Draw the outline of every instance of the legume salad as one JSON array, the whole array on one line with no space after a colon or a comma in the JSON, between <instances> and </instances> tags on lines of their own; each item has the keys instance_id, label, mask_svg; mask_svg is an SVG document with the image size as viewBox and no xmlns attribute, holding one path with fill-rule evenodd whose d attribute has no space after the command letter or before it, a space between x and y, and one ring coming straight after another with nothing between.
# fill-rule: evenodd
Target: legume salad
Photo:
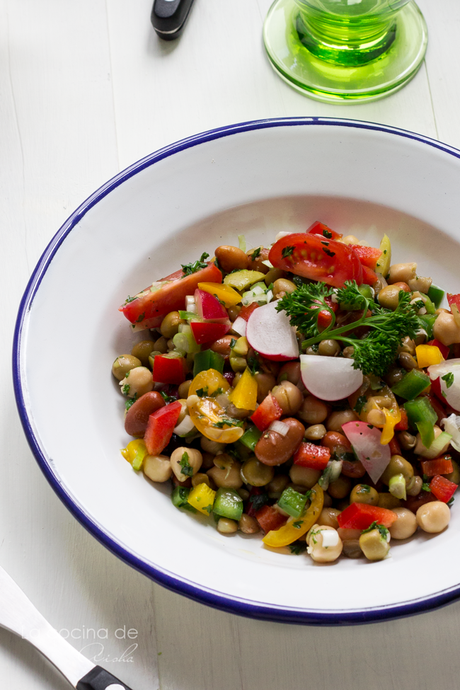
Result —
<instances>
[{"instance_id":1,"label":"legume salad","mask_svg":"<svg viewBox=\"0 0 460 690\"><path fill-rule=\"evenodd\" d=\"M120 308L134 332L144 331L129 353L118 355L111 368L125 401L125 431L132 438L121 452L134 469L155 483L170 482L172 503L180 510L206 516L222 534L256 535L266 547L288 553L306 553L314 562L333 562L343 556L377 561L389 556L390 540L406 540L420 530L436 535L448 527L454 495L460 481L460 294L448 294L420 273L415 262L392 263L390 239L384 234L379 247L370 247L352 235L344 236L316 220L304 233L281 232L270 247L246 248L243 235L236 246L219 245L211 259L207 253L127 300Z\"/></svg>"}]
</instances>

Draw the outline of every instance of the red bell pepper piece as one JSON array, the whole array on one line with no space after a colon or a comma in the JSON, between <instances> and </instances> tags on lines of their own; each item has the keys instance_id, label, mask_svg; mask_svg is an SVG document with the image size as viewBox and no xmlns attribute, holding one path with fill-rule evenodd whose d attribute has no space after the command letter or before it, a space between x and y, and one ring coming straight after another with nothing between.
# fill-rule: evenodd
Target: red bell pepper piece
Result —
<instances>
[{"instance_id":1,"label":"red bell pepper piece","mask_svg":"<svg viewBox=\"0 0 460 690\"><path fill-rule=\"evenodd\" d=\"M144 438L147 449L149 455L157 455L161 453L168 444L171 439L175 426L176 427L182 408L182 403L179 401L174 401L159 409L149 416L147 427Z\"/></svg>"},{"instance_id":2,"label":"red bell pepper piece","mask_svg":"<svg viewBox=\"0 0 460 690\"><path fill-rule=\"evenodd\" d=\"M449 474L453 472L453 466L451 456L447 454L439 457L431 460L422 460L421 463L422 472L428 477L433 477L436 475L442 475Z\"/></svg>"},{"instance_id":3,"label":"red bell pepper piece","mask_svg":"<svg viewBox=\"0 0 460 690\"><path fill-rule=\"evenodd\" d=\"M331 451L327 447L307 442L302 442L295 453L293 460L294 464L304 467L321 470L325 469L331 457Z\"/></svg>"},{"instance_id":4,"label":"red bell pepper piece","mask_svg":"<svg viewBox=\"0 0 460 690\"><path fill-rule=\"evenodd\" d=\"M213 342L221 338L231 329L231 322L223 323L219 323L208 321L189 321L193 336L197 344Z\"/></svg>"},{"instance_id":5,"label":"red bell pepper piece","mask_svg":"<svg viewBox=\"0 0 460 690\"><path fill-rule=\"evenodd\" d=\"M438 500L443 502L448 503L454 494L458 487L458 485L443 477L439 475L435 475L430 483L430 490Z\"/></svg>"},{"instance_id":6,"label":"red bell pepper piece","mask_svg":"<svg viewBox=\"0 0 460 690\"><path fill-rule=\"evenodd\" d=\"M400 421L394 427L395 431L404 431L408 429L409 427L408 421L408 417L407 413L405 409L401 407L400 409L401 417Z\"/></svg>"},{"instance_id":7,"label":"red bell pepper piece","mask_svg":"<svg viewBox=\"0 0 460 690\"><path fill-rule=\"evenodd\" d=\"M185 361L183 357L174 357L159 354L154 357L153 372L153 379L156 383L179 384L185 380Z\"/></svg>"},{"instance_id":8,"label":"red bell pepper piece","mask_svg":"<svg viewBox=\"0 0 460 690\"><path fill-rule=\"evenodd\" d=\"M172 274L160 281L158 289L151 290L150 286L128 301L119 308L132 324L138 324L145 328L152 328L154 323L158 326L158 317L163 317L171 311L181 310L185 309L185 296L193 294L199 282L207 282L222 283L222 273L213 262L206 267L184 277L182 269Z\"/></svg>"},{"instance_id":9,"label":"red bell pepper piece","mask_svg":"<svg viewBox=\"0 0 460 690\"><path fill-rule=\"evenodd\" d=\"M427 345L438 347L444 359L447 359L450 353L450 348L439 341L440 340L434 339L430 340L432 341L427 342Z\"/></svg>"},{"instance_id":10,"label":"red bell pepper piece","mask_svg":"<svg viewBox=\"0 0 460 690\"><path fill-rule=\"evenodd\" d=\"M340 239L343 235L338 233L330 228L326 225L316 220L306 231L307 233L312 234L317 234L327 239Z\"/></svg>"},{"instance_id":11,"label":"red bell pepper piece","mask_svg":"<svg viewBox=\"0 0 460 690\"><path fill-rule=\"evenodd\" d=\"M388 528L395 522L397 516L393 511L380 507L362 503L353 503L337 516L339 527L346 528L365 530L374 522L381 524Z\"/></svg>"},{"instance_id":12,"label":"red bell pepper piece","mask_svg":"<svg viewBox=\"0 0 460 690\"><path fill-rule=\"evenodd\" d=\"M457 307L460 311L460 294L455 294L447 293L446 295L449 306L452 308L453 305Z\"/></svg>"},{"instance_id":13,"label":"red bell pepper piece","mask_svg":"<svg viewBox=\"0 0 460 690\"><path fill-rule=\"evenodd\" d=\"M262 530L266 533L270 531L279 529L287 520L287 516L283 515L272 506L265 505L256 512L255 516Z\"/></svg>"},{"instance_id":14,"label":"red bell pepper piece","mask_svg":"<svg viewBox=\"0 0 460 690\"><path fill-rule=\"evenodd\" d=\"M282 409L275 397L274 397L270 391L267 396L257 408L250 419L260 431L265 431L273 421L279 420L283 413Z\"/></svg>"},{"instance_id":15,"label":"red bell pepper piece","mask_svg":"<svg viewBox=\"0 0 460 690\"><path fill-rule=\"evenodd\" d=\"M395 436L389 442L389 448L392 456L393 455L401 455L401 448L399 443Z\"/></svg>"}]
</instances>

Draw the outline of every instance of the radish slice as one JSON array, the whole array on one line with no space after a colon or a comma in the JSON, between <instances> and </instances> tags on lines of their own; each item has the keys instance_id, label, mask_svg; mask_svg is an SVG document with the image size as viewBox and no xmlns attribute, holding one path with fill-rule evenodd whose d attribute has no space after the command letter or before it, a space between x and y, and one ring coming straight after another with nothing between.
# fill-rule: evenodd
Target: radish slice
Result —
<instances>
[{"instance_id":1,"label":"radish slice","mask_svg":"<svg viewBox=\"0 0 460 690\"><path fill-rule=\"evenodd\" d=\"M353 360L349 358L314 355L300 355L302 380L308 391L320 399L328 401L340 400L346 398L356 391L363 384L363 375L360 369L353 369Z\"/></svg>"},{"instance_id":2,"label":"radish slice","mask_svg":"<svg viewBox=\"0 0 460 690\"><path fill-rule=\"evenodd\" d=\"M431 380L435 380L439 378L439 382L442 395L450 407L457 411L460 411L460 358L445 361L439 364L428 366L427 371ZM450 376L452 374L453 378Z\"/></svg>"},{"instance_id":3,"label":"radish slice","mask_svg":"<svg viewBox=\"0 0 460 690\"><path fill-rule=\"evenodd\" d=\"M374 483L378 481L388 465L391 458L391 452L388 444L382 446L381 441L382 430L361 421L356 422L352 421L342 425L342 429L345 434L352 445L357 458L361 461L367 472Z\"/></svg>"},{"instance_id":4,"label":"radish slice","mask_svg":"<svg viewBox=\"0 0 460 690\"><path fill-rule=\"evenodd\" d=\"M250 346L255 350L268 359L276 361L295 360L299 355L298 345L295 333L285 312L276 310L277 301L256 308L250 315L247 324L246 336Z\"/></svg>"},{"instance_id":5,"label":"radish slice","mask_svg":"<svg viewBox=\"0 0 460 690\"><path fill-rule=\"evenodd\" d=\"M243 337L246 336L247 325L247 321L243 318L239 316L235 319L235 320L232 325L232 330L238 334Z\"/></svg>"}]
</instances>

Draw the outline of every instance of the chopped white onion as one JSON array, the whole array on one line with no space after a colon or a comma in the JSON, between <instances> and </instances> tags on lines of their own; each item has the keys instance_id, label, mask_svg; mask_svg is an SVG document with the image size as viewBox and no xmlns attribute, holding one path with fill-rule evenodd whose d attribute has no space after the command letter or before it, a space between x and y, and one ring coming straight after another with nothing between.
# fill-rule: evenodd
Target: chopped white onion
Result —
<instances>
[{"instance_id":1,"label":"chopped white onion","mask_svg":"<svg viewBox=\"0 0 460 690\"><path fill-rule=\"evenodd\" d=\"M174 429L174 433L179 436L182 437L186 436L189 433L195 428L195 426L190 416L187 414L184 418Z\"/></svg>"},{"instance_id":2,"label":"chopped white onion","mask_svg":"<svg viewBox=\"0 0 460 690\"><path fill-rule=\"evenodd\" d=\"M270 260L267 259L260 262L269 268L273 268L273 265Z\"/></svg>"},{"instance_id":3,"label":"chopped white onion","mask_svg":"<svg viewBox=\"0 0 460 690\"><path fill-rule=\"evenodd\" d=\"M189 312L197 313L197 308L195 300L195 297L192 295L187 295L185 298L185 310Z\"/></svg>"},{"instance_id":4,"label":"chopped white onion","mask_svg":"<svg viewBox=\"0 0 460 690\"><path fill-rule=\"evenodd\" d=\"M275 243L276 242L280 239L292 234L296 234L292 231L281 231L276 235L275 239Z\"/></svg>"},{"instance_id":5,"label":"chopped white onion","mask_svg":"<svg viewBox=\"0 0 460 690\"><path fill-rule=\"evenodd\" d=\"M238 316L235 320L232 325L232 330L238 334L239 335L244 337L246 334L247 325L247 321L241 317Z\"/></svg>"},{"instance_id":6,"label":"chopped white onion","mask_svg":"<svg viewBox=\"0 0 460 690\"><path fill-rule=\"evenodd\" d=\"M289 425L288 425L283 422L276 420L272 422L268 428L269 431L273 431L278 433L284 437L286 436L290 428Z\"/></svg>"},{"instance_id":7,"label":"chopped white onion","mask_svg":"<svg viewBox=\"0 0 460 690\"><path fill-rule=\"evenodd\" d=\"M321 530L322 540L322 546L325 548L336 546L339 542L339 537L338 532L334 529L327 530Z\"/></svg>"},{"instance_id":8,"label":"chopped white onion","mask_svg":"<svg viewBox=\"0 0 460 690\"><path fill-rule=\"evenodd\" d=\"M252 290L252 291L254 295L258 295L265 294L266 290L265 290L260 286L256 285Z\"/></svg>"},{"instance_id":9,"label":"chopped white onion","mask_svg":"<svg viewBox=\"0 0 460 690\"><path fill-rule=\"evenodd\" d=\"M446 432L452 436L451 444L456 450L460 452L460 417L452 413L450 416L441 420L441 424Z\"/></svg>"}]
</instances>

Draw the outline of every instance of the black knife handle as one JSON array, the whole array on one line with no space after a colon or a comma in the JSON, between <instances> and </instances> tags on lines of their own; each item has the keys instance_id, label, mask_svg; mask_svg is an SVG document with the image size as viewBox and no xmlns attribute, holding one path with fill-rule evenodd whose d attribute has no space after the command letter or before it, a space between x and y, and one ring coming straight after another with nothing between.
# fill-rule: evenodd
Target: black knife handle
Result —
<instances>
[{"instance_id":1,"label":"black knife handle","mask_svg":"<svg viewBox=\"0 0 460 690\"><path fill-rule=\"evenodd\" d=\"M76 684L76 690L132 690L127 686L100 666L96 666Z\"/></svg>"},{"instance_id":2,"label":"black knife handle","mask_svg":"<svg viewBox=\"0 0 460 690\"><path fill-rule=\"evenodd\" d=\"M154 0L151 16L151 22L155 30L160 37L166 40L172 40L178 37L182 32L194 0Z\"/></svg>"}]
</instances>

